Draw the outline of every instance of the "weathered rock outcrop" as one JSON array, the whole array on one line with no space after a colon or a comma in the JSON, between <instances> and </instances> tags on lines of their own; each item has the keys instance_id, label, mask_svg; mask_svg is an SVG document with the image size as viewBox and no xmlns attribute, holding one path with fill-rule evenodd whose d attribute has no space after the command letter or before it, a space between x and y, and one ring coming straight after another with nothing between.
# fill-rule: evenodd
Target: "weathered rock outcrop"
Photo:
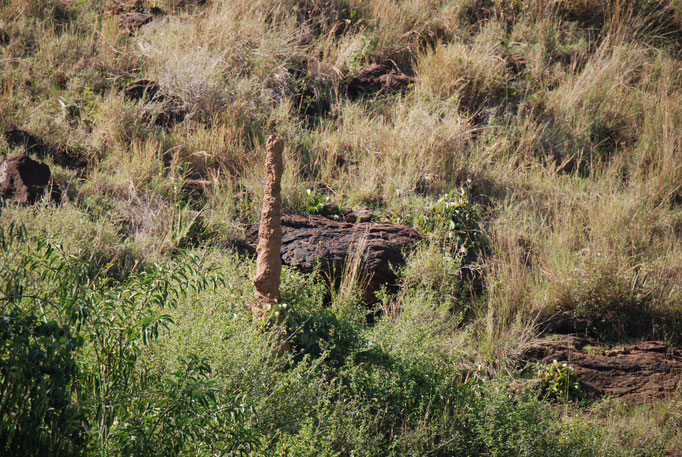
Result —
<instances>
[{"instance_id":1,"label":"weathered rock outcrop","mask_svg":"<svg viewBox=\"0 0 682 457\"><path fill-rule=\"evenodd\" d=\"M144 0L109 0L104 8L113 15L128 12L142 12L144 9Z\"/></svg>"},{"instance_id":2,"label":"weathered rock outcrop","mask_svg":"<svg viewBox=\"0 0 682 457\"><path fill-rule=\"evenodd\" d=\"M331 279L339 279L345 268L348 260L356 253L362 259L361 268L362 281L365 286L365 299L369 302L375 302L374 292L384 285L394 285L397 279L396 268L405 265L404 253L413 249L422 237L417 231L405 226L367 222L355 223L338 222L317 215L284 215L282 219L282 239L281 258L283 263L297 268L305 272L312 272L318 267L322 274ZM253 249L257 241L258 225L253 225L247 232L246 242Z\"/></svg>"},{"instance_id":3,"label":"weathered rock outcrop","mask_svg":"<svg viewBox=\"0 0 682 457\"><path fill-rule=\"evenodd\" d=\"M0 201L22 204L30 204L36 202L44 193L49 187L51 183L51 172L49 166L41 162L32 159L24 154L20 154L12 157L0 164ZM58 192L53 188L52 197L55 200L58 196Z\"/></svg>"},{"instance_id":4,"label":"weathered rock outcrop","mask_svg":"<svg viewBox=\"0 0 682 457\"><path fill-rule=\"evenodd\" d=\"M555 340L535 338L525 345L522 358L528 361L537 361L541 363L564 362L574 369L580 378L586 393L594 397L605 396L613 396L628 404L639 404L670 395L682 387L682 350L671 348L661 341L648 341L633 345L610 349L601 348L595 341L573 335L564 335Z\"/></svg>"},{"instance_id":5,"label":"weathered rock outcrop","mask_svg":"<svg viewBox=\"0 0 682 457\"><path fill-rule=\"evenodd\" d=\"M348 88L348 93L350 97L355 98L366 94L370 94L382 91L389 93L399 92L406 89L409 84L414 83L415 79L400 72L396 71L387 65L379 64L370 64L363 68L357 76L350 81Z\"/></svg>"},{"instance_id":6,"label":"weathered rock outcrop","mask_svg":"<svg viewBox=\"0 0 682 457\"><path fill-rule=\"evenodd\" d=\"M282 138L277 136L270 136L267 141L266 168L266 183L262 206L261 221L258 228L257 261L257 271L254 279L255 291L255 302L252 308L254 315L259 319L265 317L275 302L279 299L279 289L282 264L280 253L282 242L281 213L281 179L283 172L283 154L284 142Z\"/></svg>"}]
</instances>

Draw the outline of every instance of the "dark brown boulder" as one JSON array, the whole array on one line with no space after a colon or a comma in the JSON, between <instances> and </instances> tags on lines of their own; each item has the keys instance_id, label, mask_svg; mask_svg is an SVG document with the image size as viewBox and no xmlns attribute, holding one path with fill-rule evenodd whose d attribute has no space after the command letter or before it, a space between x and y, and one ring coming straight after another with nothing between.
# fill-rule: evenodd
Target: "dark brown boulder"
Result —
<instances>
[{"instance_id":1,"label":"dark brown boulder","mask_svg":"<svg viewBox=\"0 0 682 457\"><path fill-rule=\"evenodd\" d=\"M344 271L346 264L356 252L362 260L361 267L362 282L365 286L365 299L370 303L376 301L373 294L384 285L395 285L398 278L395 269L405 264L405 253L414 249L422 237L418 232L406 226L365 222L354 224L334 221L317 215L284 215L281 220L283 232L281 254L283 264L295 267L305 272L313 272L317 267L326 278L338 280ZM247 232L246 244L254 250L257 243L258 224L253 224Z\"/></svg>"},{"instance_id":2,"label":"dark brown boulder","mask_svg":"<svg viewBox=\"0 0 682 457\"><path fill-rule=\"evenodd\" d=\"M357 76L350 81L348 88L348 93L350 97L355 98L363 95L376 93L380 92L391 93L399 92L405 90L409 84L414 83L415 79L395 70L388 65L380 64L370 64L363 68Z\"/></svg>"},{"instance_id":3,"label":"dark brown boulder","mask_svg":"<svg viewBox=\"0 0 682 457\"><path fill-rule=\"evenodd\" d=\"M49 166L41 162L32 159L24 154L11 157L0 165L0 200L3 202L11 202L21 204L31 204L38 200L48 188L51 183L51 172ZM52 197L55 198L59 195L53 190Z\"/></svg>"},{"instance_id":4,"label":"dark brown boulder","mask_svg":"<svg viewBox=\"0 0 682 457\"><path fill-rule=\"evenodd\" d=\"M343 214L345 221L353 223L360 222L370 222L373 217L372 211L365 209L360 209L358 210L352 210L344 211Z\"/></svg>"},{"instance_id":5,"label":"dark brown boulder","mask_svg":"<svg viewBox=\"0 0 682 457\"><path fill-rule=\"evenodd\" d=\"M580 378L586 393L594 397L607 396L617 397L626 404L640 404L671 395L682 388L682 350L668 347L664 342L652 341L611 349L602 348L595 341L573 335L564 335L555 340L537 338L524 345L522 359L547 364L555 360L561 363L566 362Z\"/></svg>"}]
</instances>

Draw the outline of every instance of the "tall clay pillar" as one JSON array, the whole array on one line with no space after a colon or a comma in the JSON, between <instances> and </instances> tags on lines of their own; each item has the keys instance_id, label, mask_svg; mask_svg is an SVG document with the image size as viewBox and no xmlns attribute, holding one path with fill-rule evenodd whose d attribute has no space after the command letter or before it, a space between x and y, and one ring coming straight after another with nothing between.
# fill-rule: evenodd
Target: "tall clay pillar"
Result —
<instances>
[{"instance_id":1,"label":"tall clay pillar","mask_svg":"<svg viewBox=\"0 0 682 457\"><path fill-rule=\"evenodd\" d=\"M280 278L282 266L280 254L282 241L281 216L281 180L284 169L283 158L284 141L282 137L271 135L267 141L266 166L266 183L262 206L262 212L259 230L259 240L257 248L257 271L254 279L255 291L255 302L252 306L252 311L255 318L261 320L267 317L274 303L279 300L279 292Z\"/></svg>"}]
</instances>

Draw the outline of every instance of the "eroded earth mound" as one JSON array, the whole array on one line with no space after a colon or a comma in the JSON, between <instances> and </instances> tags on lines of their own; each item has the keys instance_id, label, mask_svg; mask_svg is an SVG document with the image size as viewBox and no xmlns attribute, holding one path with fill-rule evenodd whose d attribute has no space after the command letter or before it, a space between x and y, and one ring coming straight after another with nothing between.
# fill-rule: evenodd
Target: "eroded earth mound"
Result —
<instances>
[{"instance_id":1,"label":"eroded earth mound","mask_svg":"<svg viewBox=\"0 0 682 457\"><path fill-rule=\"evenodd\" d=\"M11 124L2 134L7 144L11 148L16 148L23 147L25 151L35 155L42 159L47 157L51 157L55 164L68 168L84 168L87 164L87 160L82 157L73 157L66 151L60 150L48 144L42 139L31 133L18 128Z\"/></svg>"},{"instance_id":2,"label":"eroded earth mound","mask_svg":"<svg viewBox=\"0 0 682 457\"><path fill-rule=\"evenodd\" d=\"M51 172L49 166L39 161L34 160L24 154L20 154L12 157L0 164L0 201L5 202L11 202L21 204L31 204L38 200L48 188L51 182ZM59 195L53 188L52 197L55 198Z\"/></svg>"},{"instance_id":3,"label":"eroded earth mound","mask_svg":"<svg viewBox=\"0 0 682 457\"><path fill-rule=\"evenodd\" d=\"M137 12L128 12L115 15L115 20L119 23L121 27L131 33L148 23L152 20L154 16L150 14L143 13Z\"/></svg>"},{"instance_id":4,"label":"eroded earth mound","mask_svg":"<svg viewBox=\"0 0 682 457\"><path fill-rule=\"evenodd\" d=\"M184 120L187 114L182 105L182 102L175 97L166 94L158 83L150 80L142 79L131 83L121 88L121 93L128 99L134 101L143 100L144 103L151 103L157 105L158 109L149 112L145 114L146 120L154 120L154 123L165 128L169 128L178 123Z\"/></svg>"}]
</instances>

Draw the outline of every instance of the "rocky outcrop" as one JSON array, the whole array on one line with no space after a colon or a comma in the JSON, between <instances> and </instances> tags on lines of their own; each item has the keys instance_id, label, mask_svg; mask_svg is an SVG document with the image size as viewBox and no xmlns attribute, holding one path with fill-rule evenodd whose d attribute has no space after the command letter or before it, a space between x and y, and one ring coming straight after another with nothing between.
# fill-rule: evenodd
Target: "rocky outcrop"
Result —
<instances>
[{"instance_id":1,"label":"rocky outcrop","mask_svg":"<svg viewBox=\"0 0 682 457\"><path fill-rule=\"evenodd\" d=\"M327 278L333 281L339 279L344 271L347 263L353 255L360 255L361 282L365 287L365 299L370 303L375 302L374 293L385 285L394 285L398 279L396 270L405 264L405 253L415 248L422 237L418 232L406 226L368 222L352 223L334 221L318 215L284 215L282 219L282 238L281 259L284 264L295 267L305 272L311 272L317 269ZM257 240L258 225L253 225L247 232L246 242L253 249Z\"/></svg>"},{"instance_id":2,"label":"rocky outcrop","mask_svg":"<svg viewBox=\"0 0 682 457\"><path fill-rule=\"evenodd\" d=\"M380 92L391 93L399 92L405 90L409 84L414 83L415 79L395 70L388 65L380 64L370 64L363 68L357 76L350 81L348 88L348 95L352 98L356 98L363 95L376 93Z\"/></svg>"},{"instance_id":3,"label":"rocky outcrop","mask_svg":"<svg viewBox=\"0 0 682 457\"><path fill-rule=\"evenodd\" d=\"M42 197L51 184L51 172L49 166L41 162L32 159L24 154L20 154L12 157L0 164L0 202L4 202L20 204L32 204ZM51 197L54 199L58 198L58 193L54 188Z\"/></svg>"},{"instance_id":4,"label":"rocky outcrop","mask_svg":"<svg viewBox=\"0 0 682 457\"><path fill-rule=\"evenodd\" d=\"M255 292L255 302L252 308L253 312L257 319L262 319L267 315L273 305L279 298L279 289L282 264L280 253L282 242L281 213L281 179L283 172L283 154L284 142L282 138L277 136L270 136L267 141L266 166L266 183L262 206L261 221L259 225L256 251L257 255L257 272L254 278Z\"/></svg>"},{"instance_id":5,"label":"rocky outcrop","mask_svg":"<svg viewBox=\"0 0 682 457\"><path fill-rule=\"evenodd\" d=\"M545 364L550 363L554 360L567 363L581 379L585 393L593 397L609 396L617 398L627 404L640 404L671 395L682 388L682 350L671 348L661 341L649 341L627 346L609 349L601 347L593 340L573 335L564 335L555 340L537 338L524 345L522 359Z\"/></svg>"}]
</instances>

